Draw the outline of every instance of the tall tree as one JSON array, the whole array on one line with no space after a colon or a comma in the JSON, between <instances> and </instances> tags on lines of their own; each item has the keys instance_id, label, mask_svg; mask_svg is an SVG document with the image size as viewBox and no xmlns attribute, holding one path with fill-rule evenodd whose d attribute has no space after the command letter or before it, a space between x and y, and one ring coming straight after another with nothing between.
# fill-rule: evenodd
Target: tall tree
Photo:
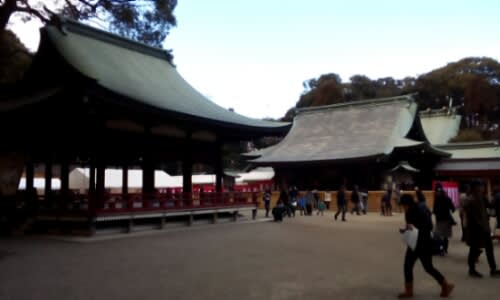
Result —
<instances>
[{"instance_id":1,"label":"tall tree","mask_svg":"<svg viewBox=\"0 0 500 300\"><path fill-rule=\"evenodd\" d=\"M0 31L0 84L11 84L21 79L25 71L29 66L32 59L32 55L17 37L14 33L9 30Z\"/></svg>"},{"instance_id":2,"label":"tall tree","mask_svg":"<svg viewBox=\"0 0 500 300\"><path fill-rule=\"evenodd\" d=\"M332 104L345 101L344 96L341 78L338 74L332 73L322 75L318 78L309 79L303 83L305 89L299 100L295 106L299 108L301 107L318 106Z\"/></svg>"},{"instance_id":3,"label":"tall tree","mask_svg":"<svg viewBox=\"0 0 500 300\"><path fill-rule=\"evenodd\" d=\"M88 20L97 19L108 24L110 30L126 37L157 47L161 47L163 42L168 34L171 27L176 25L176 19L173 12L177 4L177 0L52 0L53 3L60 7L60 11L63 15L71 17L78 20ZM46 6L48 0L0 0L0 32L5 30L10 18L14 14L21 14L24 20L28 20L32 18L37 18L45 23L49 21L52 13Z\"/></svg>"},{"instance_id":4,"label":"tall tree","mask_svg":"<svg viewBox=\"0 0 500 300\"><path fill-rule=\"evenodd\" d=\"M350 94L352 100L357 100L375 98L376 94L376 86L374 82L368 77L364 75L358 75L360 74L350 77Z\"/></svg>"}]
</instances>

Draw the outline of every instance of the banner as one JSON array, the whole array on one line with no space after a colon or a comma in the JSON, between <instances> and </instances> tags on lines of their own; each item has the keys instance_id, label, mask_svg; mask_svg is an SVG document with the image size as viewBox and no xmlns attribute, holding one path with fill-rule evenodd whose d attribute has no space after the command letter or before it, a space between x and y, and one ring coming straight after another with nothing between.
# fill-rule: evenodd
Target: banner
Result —
<instances>
[{"instance_id":1,"label":"banner","mask_svg":"<svg viewBox=\"0 0 500 300\"><path fill-rule=\"evenodd\" d=\"M456 182L450 181L433 181L433 190L435 190L435 187L438 182L440 182L443 187L443 188L446 193L451 199L455 207L459 207L460 198L459 191L458 183Z\"/></svg>"}]
</instances>

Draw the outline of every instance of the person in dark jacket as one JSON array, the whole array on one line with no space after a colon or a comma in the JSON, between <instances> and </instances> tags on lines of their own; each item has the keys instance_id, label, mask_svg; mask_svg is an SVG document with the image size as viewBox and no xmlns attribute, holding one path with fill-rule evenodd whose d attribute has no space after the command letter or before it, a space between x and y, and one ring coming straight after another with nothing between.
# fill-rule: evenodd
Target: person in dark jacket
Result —
<instances>
[{"instance_id":1,"label":"person in dark jacket","mask_svg":"<svg viewBox=\"0 0 500 300\"><path fill-rule=\"evenodd\" d=\"M496 216L496 229L500 229L500 191L497 191L494 196L494 208Z\"/></svg>"},{"instance_id":2,"label":"person in dark jacket","mask_svg":"<svg viewBox=\"0 0 500 300\"><path fill-rule=\"evenodd\" d=\"M361 200L359 196L359 189L357 185L354 185L351 195L351 200L353 204L352 211L351 209L351 213L352 215L355 211L357 215L360 215L360 200Z\"/></svg>"},{"instance_id":3,"label":"person in dark jacket","mask_svg":"<svg viewBox=\"0 0 500 300\"><path fill-rule=\"evenodd\" d=\"M265 212L266 210L265 217L267 218L269 214L270 208L271 196L271 192L268 188L264 193L263 197Z\"/></svg>"},{"instance_id":4,"label":"person in dark jacket","mask_svg":"<svg viewBox=\"0 0 500 300\"><path fill-rule=\"evenodd\" d=\"M382 212L384 216L392 216L392 189L390 188L388 188L382 199L382 205L383 207Z\"/></svg>"},{"instance_id":5,"label":"person in dark jacket","mask_svg":"<svg viewBox=\"0 0 500 300\"><path fill-rule=\"evenodd\" d=\"M448 297L451 293L455 285L449 283L439 271L432 265L432 244L430 235L432 228L432 224L425 212L421 209L419 207L411 195L405 194L400 198L400 203L405 213L406 228L400 231L418 229L418 235L416 248L413 250L409 247L407 248L404 265L405 286L405 290L397 296L400 298L409 298L413 297L413 268L417 259L420 259L425 271L433 277L438 282L441 287L441 297Z\"/></svg>"},{"instance_id":6,"label":"person in dark jacket","mask_svg":"<svg viewBox=\"0 0 500 300\"><path fill-rule=\"evenodd\" d=\"M436 186L435 195L435 200L433 210L433 212L436 218L436 224L435 235L441 238L443 241L444 252L447 253L448 251L449 239L452 235L452 227L456 224L453 218L452 214L455 210L452 200L448 197L443 188L442 185L438 183Z\"/></svg>"},{"instance_id":7,"label":"person in dark jacket","mask_svg":"<svg viewBox=\"0 0 500 300\"><path fill-rule=\"evenodd\" d=\"M345 196L345 187L342 185L337 193L337 202L338 210L334 217L336 221L338 217L342 212L342 221L346 221L345 215L347 210L347 204Z\"/></svg>"},{"instance_id":8,"label":"person in dark jacket","mask_svg":"<svg viewBox=\"0 0 500 300\"><path fill-rule=\"evenodd\" d=\"M480 278L483 276L476 270L475 265L481 253L481 248L484 248L486 253L491 277L500 277L500 272L497 268L494 255L489 221L489 217L486 210L485 202L483 201L484 187L480 181L476 180L471 183L471 190L470 195L464 204L465 222L466 233L465 236L467 245L470 247L468 256L469 276L476 278Z\"/></svg>"},{"instance_id":9,"label":"person in dark jacket","mask_svg":"<svg viewBox=\"0 0 500 300\"><path fill-rule=\"evenodd\" d=\"M285 210L286 215L289 217L291 217L291 211L289 205L289 199L287 191L283 188L282 188L280 193L279 200L280 201L282 202Z\"/></svg>"}]
</instances>

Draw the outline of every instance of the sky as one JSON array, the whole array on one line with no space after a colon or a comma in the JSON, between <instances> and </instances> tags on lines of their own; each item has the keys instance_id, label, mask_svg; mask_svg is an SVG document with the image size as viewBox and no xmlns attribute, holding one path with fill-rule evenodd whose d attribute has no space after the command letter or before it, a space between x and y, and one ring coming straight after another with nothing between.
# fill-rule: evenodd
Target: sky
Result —
<instances>
[{"instance_id":1,"label":"sky","mask_svg":"<svg viewBox=\"0 0 500 300\"><path fill-rule=\"evenodd\" d=\"M500 60L500 0L465 1L461 0L421 0L417 1L369 0L310 0L306 1L284 0L179 0L175 12L178 23L171 31L165 42L165 48L173 49L174 61L180 74L194 87L211 100L226 108L233 108L237 113L256 118L279 118L297 102L303 90L303 81L328 73L338 73L345 82L354 74L363 74L373 79L389 76L400 78L408 76L417 76L467 56L486 56ZM22 23L15 19L10 26L31 49L36 49L38 42L38 22Z\"/></svg>"}]
</instances>

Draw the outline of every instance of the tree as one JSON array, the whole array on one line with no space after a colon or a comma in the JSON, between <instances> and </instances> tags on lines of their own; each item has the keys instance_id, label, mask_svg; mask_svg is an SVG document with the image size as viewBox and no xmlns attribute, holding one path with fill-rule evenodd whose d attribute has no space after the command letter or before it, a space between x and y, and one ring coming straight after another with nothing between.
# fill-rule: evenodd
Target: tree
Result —
<instances>
[{"instance_id":1,"label":"tree","mask_svg":"<svg viewBox=\"0 0 500 300\"><path fill-rule=\"evenodd\" d=\"M355 75L350 78L350 94L352 100L359 100L366 99L375 98L376 94L376 87L373 81L368 77L364 75Z\"/></svg>"},{"instance_id":2,"label":"tree","mask_svg":"<svg viewBox=\"0 0 500 300\"><path fill-rule=\"evenodd\" d=\"M305 89L299 100L296 105L297 108L303 107L327 105L336 103L340 102L344 102L344 95L342 83L340 76L334 73L330 73L322 75L317 79L316 78L310 79L304 82L303 85Z\"/></svg>"},{"instance_id":3,"label":"tree","mask_svg":"<svg viewBox=\"0 0 500 300\"><path fill-rule=\"evenodd\" d=\"M485 57L469 57L449 64L444 67L436 69L419 77L415 85L416 89L420 93L422 102L428 107L437 108L448 104L451 97L454 105L460 105L464 104L468 106L473 103L464 103L466 90L470 90L469 92L477 95L478 88L471 87L481 84L483 88L487 86L491 90L495 90L497 95L500 87L500 65L496 60ZM477 108L482 104L483 100L475 96L475 104L472 105ZM488 95L486 102L492 102ZM488 103L485 107L491 107Z\"/></svg>"},{"instance_id":4,"label":"tree","mask_svg":"<svg viewBox=\"0 0 500 300\"><path fill-rule=\"evenodd\" d=\"M471 114L478 113L484 121L488 121L492 117L489 113L493 112L497 104L497 97L495 91L495 87L490 85L485 79L478 76L476 76L470 80L465 87L464 92L464 109L467 114Z\"/></svg>"},{"instance_id":5,"label":"tree","mask_svg":"<svg viewBox=\"0 0 500 300\"><path fill-rule=\"evenodd\" d=\"M176 19L173 12L177 4L177 0L53 0L53 2L61 5L60 9L63 15L82 21L91 20L98 20L108 24L110 30L123 36L157 47L161 47L171 27L176 25ZM46 23L49 21L53 12L46 7L47 1L37 0L0 0L0 32L5 30L11 16L16 13L21 14L26 22L32 18L37 18Z\"/></svg>"},{"instance_id":6,"label":"tree","mask_svg":"<svg viewBox=\"0 0 500 300\"><path fill-rule=\"evenodd\" d=\"M32 59L32 55L12 31L8 30L0 31L0 84L11 84L21 79L25 71L29 66Z\"/></svg>"}]
</instances>

